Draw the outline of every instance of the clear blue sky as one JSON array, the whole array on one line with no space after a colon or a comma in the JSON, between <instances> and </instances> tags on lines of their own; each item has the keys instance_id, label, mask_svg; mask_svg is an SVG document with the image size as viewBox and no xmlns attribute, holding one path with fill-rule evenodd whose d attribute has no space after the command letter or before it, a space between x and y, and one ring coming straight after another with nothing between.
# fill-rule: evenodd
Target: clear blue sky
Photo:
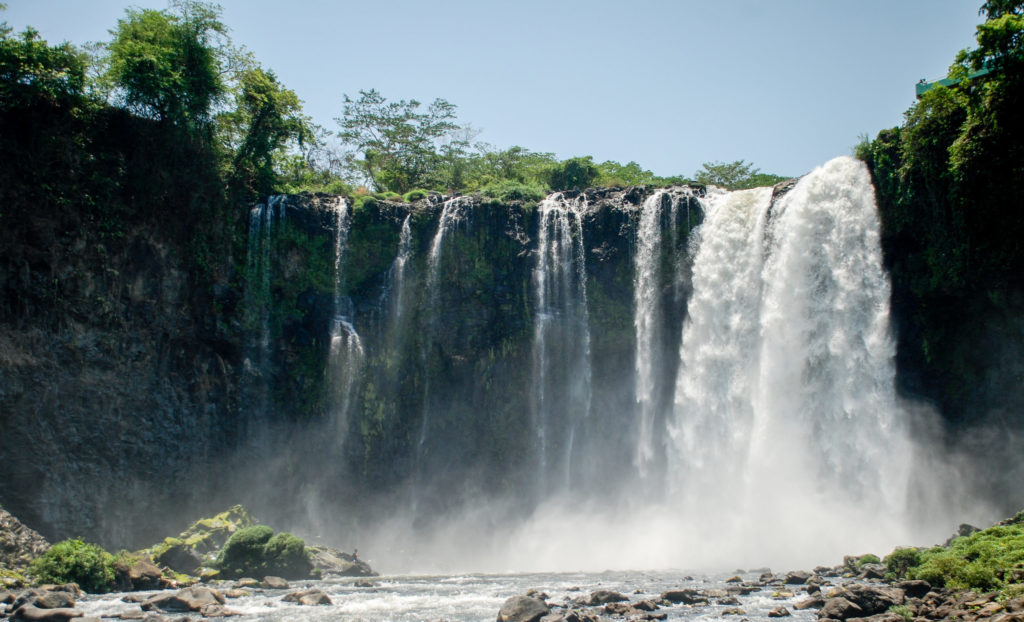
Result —
<instances>
[{"instance_id":1,"label":"clear blue sky","mask_svg":"<svg viewBox=\"0 0 1024 622\"><path fill-rule=\"evenodd\" d=\"M375 88L389 99L446 99L457 106L459 121L483 130L478 139L502 148L517 145L566 157L591 154L597 160L635 161L661 175L693 174L704 161L745 159L768 173L799 175L835 156L848 154L860 135L897 125L912 100L917 79L942 77L958 50L972 46L981 0L511 0L221 0L222 18L235 42L245 46L303 100L307 115L334 132L344 95ZM0 16L17 30L32 24L50 43L105 41L126 7L166 8L164 0L6 0L9 9Z\"/></svg>"}]
</instances>

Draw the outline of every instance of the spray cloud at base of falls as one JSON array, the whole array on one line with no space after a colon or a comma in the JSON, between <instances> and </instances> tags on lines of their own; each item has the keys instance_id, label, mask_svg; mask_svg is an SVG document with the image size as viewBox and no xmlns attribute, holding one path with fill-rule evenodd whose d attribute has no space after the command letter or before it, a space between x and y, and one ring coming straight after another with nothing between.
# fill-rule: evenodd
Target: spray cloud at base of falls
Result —
<instances>
[{"instance_id":1,"label":"spray cloud at base of falls","mask_svg":"<svg viewBox=\"0 0 1024 622\"><path fill-rule=\"evenodd\" d=\"M370 520L346 522L346 538L391 567L431 570L573 569L828 563L849 552L884 552L896 544L922 544L953 521L937 514L923 527L908 500L909 489L932 484L910 465L921 457L910 437L910 421L895 396L892 340L888 323L889 286L879 251L879 228L870 181L862 165L842 157L809 174L781 195L769 189L729 192L683 187L616 191L554 194L535 208L522 209L461 197L375 212L388 253L372 296L341 280L335 284L336 317L359 339L360 372L334 375L332 382L345 387L349 452L363 451L382 492ZM364 254L346 259L343 243L335 257L337 279L346 260L366 266ZM382 312L382 327L370 329L365 309L370 302ZM338 211L338 231L348 235L353 215Z\"/></svg>"}]
</instances>

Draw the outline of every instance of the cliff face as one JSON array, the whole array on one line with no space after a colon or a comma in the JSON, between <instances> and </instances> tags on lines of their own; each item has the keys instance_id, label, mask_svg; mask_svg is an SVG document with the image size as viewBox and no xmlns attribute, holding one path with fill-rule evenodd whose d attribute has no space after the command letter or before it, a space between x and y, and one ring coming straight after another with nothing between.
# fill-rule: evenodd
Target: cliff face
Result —
<instances>
[{"instance_id":1,"label":"cliff face","mask_svg":"<svg viewBox=\"0 0 1024 622\"><path fill-rule=\"evenodd\" d=\"M328 504L327 497L359 502L446 490L456 497L527 490L550 476L538 469L538 368L557 376L568 362L554 351L538 362L536 305L540 210L536 206L504 205L476 197L458 198L458 215L438 237L446 202L436 195L412 205L371 200L356 210L344 210L336 197L276 197L235 222L235 242L214 262L196 262L196 240L161 226L161 216L136 215L113 236L79 222L76 210L41 210L22 219L4 238L0 280L5 296L0 334L0 405L3 421L0 503L48 537L86 535L111 545L144 544L206 508L235 500L251 504L266 520L294 518L297 506ZM582 283L587 298L588 383L593 387L587 437L568 439L573 430L546 423L551 455L571 441L589 449L567 468L586 474L585 459L629 464L627 442L611 434L633 402L633 258L641 204L653 191L636 188L565 197L578 203ZM687 284L677 278L690 230L702 217L697 200L684 191L675 210L664 209L662 228L673 232L661 253L666 282L659 286L665 309L665 351L677 349ZM563 326L562 344L584 334ZM405 265L396 275L405 224ZM667 387L676 370L667 366L660 386ZM341 323L351 326L352 337L338 332ZM549 401L568 399L550 392Z\"/></svg>"}]
</instances>

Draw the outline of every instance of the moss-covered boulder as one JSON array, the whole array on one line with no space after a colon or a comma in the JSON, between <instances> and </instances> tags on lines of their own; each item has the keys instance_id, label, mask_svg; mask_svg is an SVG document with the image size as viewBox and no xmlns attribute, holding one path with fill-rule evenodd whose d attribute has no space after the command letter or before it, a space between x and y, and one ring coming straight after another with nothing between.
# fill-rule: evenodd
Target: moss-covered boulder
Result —
<instances>
[{"instance_id":1,"label":"moss-covered boulder","mask_svg":"<svg viewBox=\"0 0 1024 622\"><path fill-rule=\"evenodd\" d=\"M212 517L199 519L177 537L170 537L148 550L157 565L165 566L176 572L192 575L198 575L202 567L211 565L217 554L232 536L240 530L255 525L257 521L240 505L236 505L231 508Z\"/></svg>"},{"instance_id":2,"label":"moss-covered boulder","mask_svg":"<svg viewBox=\"0 0 1024 622\"><path fill-rule=\"evenodd\" d=\"M310 577L313 566L303 540L287 532L274 533L270 527L258 525L241 529L229 538L216 561L216 566L224 577L261 576L273 575L292 580Z\"/></svg>"}]
</instances>

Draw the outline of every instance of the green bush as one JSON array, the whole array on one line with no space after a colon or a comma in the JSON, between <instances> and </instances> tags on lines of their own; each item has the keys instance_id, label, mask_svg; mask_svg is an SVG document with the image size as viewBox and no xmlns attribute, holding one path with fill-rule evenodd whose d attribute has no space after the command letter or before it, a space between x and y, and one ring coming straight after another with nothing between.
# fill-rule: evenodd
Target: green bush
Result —
<instances>
[{"instance_id":1,"label":"green bush","mask_svg":"<svg viewBox=\"0 0 1024 622\"><path fill-rule=\"evenodd\" d=\"M541 186L532 184L528 184L511 180L502 180L504 181L495 182L488 184L481 189L482 194L504 201L514 201L535 202L543 200L547 195L547 190Z\"/></svg>"},{"instance_id":2,"label":"green bush","mask_svg":"<svg viewBox=\"0 0 1024 622\"><path fill-rule=\"evenodd\" d=\"M1003 588L1012 581L1013 569L1024 566L1024 525L1016 525L996 526L953 540L949 547L936 547L922 552L918 566L909 569L907 576L912 579L923 579L934 585L958 589L972 589L987 590Z\"/></svg>"},{"instance_id":3,"label":"green bush","mask_svg":"<svg viewBox=\"0 0 1024 622\"><path fill-rule=\"evenodd\" d=\"M282 532L275 535L272 529L266 526L260 525L239 530L228 539L215 564L225 576L232 577L250 576L258 578L269 575L280 576L287 579L309 578L312 567L304 541L287 532Z\"/></svg>"},{"instance_id":4,"label":"green bush","mask_svg":"<svg viewBox=\"0 0 1024 622\"><path fill-rule=\"evenodd\" d=\"M29 573L35 577L37 584L60 584L72 582L77 583L84 591L92 593L101 593L110 591L114 587L115 575L115 557L97 545L86 543L79 539L69 539L55 544L41 556L33 561L29 567Z\"/></svg>"},{"instance_id":5,"label":"green bush","mask_svg":"<svg viewBox=\"0 0 1024 622\"><path fill-rule=\"evenodd\" d=\"M860 568L867 564L874 564L881 563L879 557L873 554L866 554L857 559L856 566Z\"/></svg>"},{"instance_id":6,"label":"green bush","mask_svg":"<svg viewBox=\"0 0 1024 622\"><path fill-rule=\"evenodd\" d=\"M888 571L896 578L902 578L906 577L908 570L919 565L921 560L921 552L916 548L911 547L909 548L900 548L895 550L886 557L884 561Z\"/></svg>"},{"instance_id":7,"label":"green bush","mask_svg":"<svg viewBox=\"0 0 1024 622\"><path fill-rule=\"evenodd\" d=\"M429 193L429 190L419 189L414 189L404 194L402 198L405 202L409 203L420 200L427 197Z\"/></svg>"}]
</instances>

